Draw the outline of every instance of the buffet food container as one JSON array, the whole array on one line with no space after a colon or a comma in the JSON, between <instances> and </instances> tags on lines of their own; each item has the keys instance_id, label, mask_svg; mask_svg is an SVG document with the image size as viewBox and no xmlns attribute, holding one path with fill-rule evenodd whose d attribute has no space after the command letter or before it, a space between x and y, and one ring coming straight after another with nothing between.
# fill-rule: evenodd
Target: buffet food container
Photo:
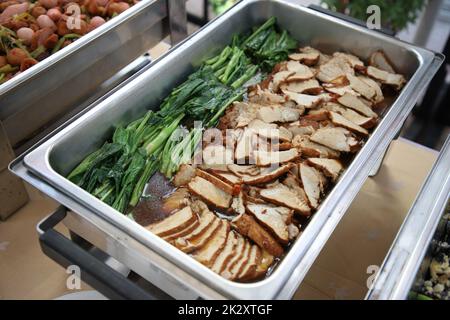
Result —
<instances>
[{"instance_id":1,"label":"buffet food container","mask_svg":"<svg viewBox=\"0 0 450 320\"><path fill-rule=\"evenodd\" d=\"M427 279L429 267L436 245L442 238L450 226L443 217L446 213L450 199L450 135L446 141L430 173L425 181L398 234L387 255L367 296L368 299L385 299L402 300L407 299L410 291L421 292L415 287Z\"/></svg>"},{"instance_id":2,"label":"buffet food container","mask_svg":"<svg viewBox=\"0 0 450 320\"><path fill-rule=\"evenodd\" d=\"M43 127L51 123L91 96L100 86L128 64L171 33L172 41L179 41L185 34L186 22L185 13L184 0L143 0L121 14L27 70L0 85L0 121L2 121L12 146L16 148L22 143L33 136Z\"/></svg>"},{"instance_id":3,"label":"buffet food container","mask_svg":"<svg viewBox=\"0 0 450 320\"><path fill-rule=\"evenodd\" d=\"M131 264L133 270L139 269L144 273L149 269L159 276L149 279L166 292L171 291L167 287L176 283L181 291L190 290L202 298L273 299L284 299L291 298L322 248L349 206L371 170L401 127L423 89L424 90L443 60L440 55L325 14L301 6L292 1L256 1L250 0L239 3L176 46L144 72L98 104L11 164L12 170L75 212L83 212L83 218L91 223L79 223L83 228L94 227L105 230L109 228L114 245L104 240L103 244L120 262ZM136 223L64 178L86 155L95 150L112 134L114 127L125 124L142 115L150 107L157 107L163 98L174 87L182 82L203 60L216 54L230 42L233 34L246 31L273 16L277 17L278 24L289 31L302 46L310 45L326 52L341 50L353 53L365 59L375 50L383 49L401 73L407 77L408 83L383 116L380 123L314 215L304 231L270 275L265 279L252 283L239 283L228 281ZM138 253L148 250L148 254L141 266L137 261ZM170 276L171 281L158 281L162 274Z\"/></svg>"}]
</instances>

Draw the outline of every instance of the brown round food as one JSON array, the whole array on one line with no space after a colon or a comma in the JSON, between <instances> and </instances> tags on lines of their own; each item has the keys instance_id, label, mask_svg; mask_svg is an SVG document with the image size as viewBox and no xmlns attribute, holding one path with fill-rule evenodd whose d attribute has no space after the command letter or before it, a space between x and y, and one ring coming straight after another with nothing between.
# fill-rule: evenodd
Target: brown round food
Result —
<instances>
[{"instance_id":1,"label":"brown round food","mask_svg":"<svg viewBox=\"0 0 450 320\"><path fill-rule=\"evenodd\" d=\"M123 12L129 8L130 7L128 3L124 2L112 2L114 3L110 3L108 6L107 12L109 16L113 16L115 14L119 14Z\"/></svg>"},{"instance_id":2,"label":"brown round food","mask_svg":"<svg viewBox=\"0 0 450 320\"><path fill-rule=\"evenodd\" d=\"M32 58L25 58L21 63L20 67L20 71L23 71L38 63L39 62Z\"/></svg>"}]
</instances>

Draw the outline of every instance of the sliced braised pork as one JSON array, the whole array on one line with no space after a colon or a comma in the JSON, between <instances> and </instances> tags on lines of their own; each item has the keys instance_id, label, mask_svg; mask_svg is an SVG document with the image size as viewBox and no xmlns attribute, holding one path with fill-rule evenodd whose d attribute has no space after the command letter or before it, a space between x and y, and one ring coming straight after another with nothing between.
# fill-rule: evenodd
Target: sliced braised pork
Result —
<instances>
[{"instance_id":1,"label":"sliced braised pork","mask_svg":"<svg viewBox=\"0 0 450 320\"><path fill-rule=\"evenodd\" d=\"M310 137L311 141L318 143L337 151L346 152L355 152L359 146L359 142L351 135L349 131L343 128L327 127L319 129L314 133Z\"/></svg>"},{"instance_id":2,"label":"sliced braised pork","mask_svg":"<svg viewBox=\"0 0 450 320\"><path fill-rule=\"evenodd\" d=\"M305 108L313 108L315 107L323 101L323 97L319 95L310 95L299 93L294 92L284 89L283 88L283 93L291 100L295 102L298 106L301 106ZM298 117L297 119L289 121L290 122L298 120Z\"/></svg>"},{"instance_id":3,"label":"sliced braised pork","mask_svg":"<svg viewBox=\"0 0 450 320\"><path fill-rule=\"evenodd\" d=\"M204 246L198 250L193 253L193 257L198 261L208 267L212 266L215 260L225 246L230 228L229 222L225 220L222 220L220 226L210 240L208 240Z\"/></svg>"},{"instance_id":4,"label":"sliced braised pork","mask_svg":"<svg viewBox=\"0 0 450 320\"><path fill-rule=\"evenodd\" d=\"M163 220L159 222L153 223L145 228L155 234L161 237L176 233L184 229L194 223L197 219L196 213L195 215L189 206L188 206L174 213L168 217Z\"/></svg>"},{"instance_id":5,"label":"sliced braised pork","mask_svg":"<svg viewBox=\"0 0 450 320\"><path fill-rule=\"evenodd\" d=\"M241 271L237 276L237 280L244 281L249 280L255 278L256 274L256 270L258 266L261 262L262 254L260 248L256 245L251 245L250 251L249 253L249 257L246 263L243 267Z\"/></svg>"},{"instance_id":6,"label":"sliced braised pork","mask_svg":"<svg viewBox=\"0 0 450 320\"><path fill-rule=\"evenodd\" d=\"M354 70L350 63L345 59L341 57L333 57L327 62L319 66L318 74L316 76L320 81L325 82L331 82L335 79L339 77L344 76L348 74L354 74Z\"/></svg>"},{"instance_id":7,"label":"sliced braised pork","mask_svg":"<svg viewBox=\"0 0 450 320\"><path fill-rule=\"evenodd\" d=\"M259 175L253 176L243 176L242 179L243 183L244 183L248 185L256 185L270 182L289 171L292 168L293 164L289 163L284 165L283 165L275 169L270 167L266 169L263 169Z\"/></svg>"},{"instance_id":8,"label":"sliced braised pork","mask_svg":"<svg viewBox=\"0 0 450 320\"><path fill-rule=\"evenodd\" d=\"M274 235L279 242L283 244L287 244L289 240L287 225L285 221L286 208L284 208L268 205L262 204L248 203L246 206L248 212L252 214L257 220L261 224L273 235Z\"/></svg>"},{"instance_id":9,"label":"sliced braised pork","mask_svg":"<svg viewBox=\"0 0 450 320\"><path fill-rule=\"evenodd\" d=\"M310 79L314 77L314 73L312 71L308 66L304 65L297 61L292 61L292 60L287 62L286 66L287 70L293 72L293 74L288 77L287 77L286 81L288 82L293 81L301 81Z\"/></svg>"},{"instance_id":10,"label":"sliced braised pork","mask_svg":"<svg viewBox=\"0 0 450 320\"><path fill-rule=\"evenodd\" d=\"M223 271L228 263L235 255L235 248L237 244L237 236L235 232L231 230L228 234L226 243L224 247L219 254L211 267L212 271L213 271L219 274Z\"/></svg>"},{"instance_id":11,"label":"sliced braised pork","mask_svg":"<svg viewBox=\"0 0 450 320\"><path fill-rule=\"evenodd\" d=\"M289 59L297 61L304 64L304 65L311 66L317 64L319 60L320 56L320 52L311 48L308 49L312 49L308 51L308 50L303 49L305 50L303 52L295 53L289 55Z\"/></svg>"},{"instance_id":12,"label":"sliced braised pork","mask_svg":"<svg viewBox=\"0 0 450 320\"><path fill-rule=\"evenodd\" d=\"M338 97L338 102L343 105L356 111L367 117L376 118L379 116L361 99L360 98L350 94L346 94L339 98Z\"/></svg>"},{"instance_id":13,"label":"sliced braised pork","mask_svg":"<svg viewBox=\"0 0 450 320\"><path fill-rule=\"evenodd\" d=\"M338 160L334 159L314 158L309 158L307 161L308 164L318 169L323 172L326 176L330 177L335 182L338 178L343 169L343 167L342 163Z\"/></svg>"},{"instance_id":14,"label":"sliced braised pork","mask_svg":"<svg viewBox=\"0 0 450 320\"><path fill-rule=\"evenodd\" d=\"M346 118L340 114L332 111L329 112L330 119L334 125L345 128L360 135L367 136L369 133L366 129L354 123Z\"/></svg>"},{"instance_id":15,"label":"sliced braised pork","mask_svg":"<svg viewBox=\"0 0 450 320\"><path fill-rule=\"evenodd\" d=\"M280 183L260 190L260 197L269 202L279 205L290 208L299 213L306 216L310 215L310 209L308 205L292 190L288 187Z\"/></svg>"},{"instance_id":16,"label":"sliced braised pork","mask_svg":"<svg viewBox=\"0 0 450 320\"><path fill-rule=\"evenodd\" d=\"M359 93L362 96L369 100L373 100L375 98L376 94L377 93L373 87L368 84L359 77L351 74L347 74L347 77L350 83L350 87L355 91Z\"/></svg>"},{"instance_id":17,"label":"sliced braised pork","mask_svg":"<svg viewBox=\"0 0 450 320\"><path fill-rule=\"evenodd\" d=\"M399 90L403 87L406 82L405 77L404 79L403 75L391 73L388 72L377 68L372 66L368 66L366 71L367 75L374 79L379 81L384 84L392 86L397 90Z\"/></svg>"},{"instance_id":18,"label":"sliced braised pork","mask_svg":"<svg viewBox=\"0 0 450 320\"><path fill-rule=\"evenodd\" d=\"M369 65L388 72L391 73L395 74L396 72L391 63L383 51L379 50L371 54L370 58L369 59Z\"/></svg>"},{"instance_id":19,"label":"sliced braised pork","mask_svg":"<svg viewBox=\"0 0 450 320\"><path fill-rule=\"evenodd\" d=\"M274 164L285 163L293 161L299 157L299 151L295 148L284 151L271 151L257 150L253 152L256 165L261 166L268 166Z\"/></svg>"},{"instance_id":20,"label":"sliced braised pork","mask_svg":"<svg viewBox=\"0 0 450 320\"><path fill-rule=\"evenodd\" d=\"M333 149L325 146L321 144L311 141L310 136L306 135L296 135L294 138L292 143L294 147L298 148L301 152L304 157L310 157L333 158L337 158L340 156L340 152Z\"/></svg>"},{"instance_id":21,"label":"sliced braised pork","mask_svg":"<svg viewBox=\"0 0 450 320\"><path fill-rule=\"evenodd\" d=\"M251 239L262 248L263 248L272 255L278 257L282 255L284 251L282 247L263 227L259 225L253 217L247 214L241 214L232 220L232 226L242 235L247 237Z\"/></svg>"},{"instance_id":22,"label":"sliced braised pork","mask_svg":"<svg viewBox=\"0 0 450 320\"><path fill-rule=\"evenodd\" d=\"M257 116L259 119L267 123L280 122L290 122L297 121L302 113L298 109L294 108L285 107L277 106L263 106L258 109Z\"/></svg>"},{"instance_id":23,"label":"sliced braised pork","mask_svg":"<svg viewBox=\"0 0 450 320\"><path fill-rule=\"evenodd\" d=\"M233 185L231 185L228 183L205 171L198 169L196 169L196 175L204 179L205 179L220 189L228 194L232 195L236 195L236 190Z\"/></svg>"},{"instance_id":24,"label":"sliced braised pork","mask_svg":"<svg viewBox=\"0 0 450 320\"><path fill-rule=\"evenodd\" d=\"M324 179L318 171L312 167L302 163L300 166L300 174L302 183L310 204L312 208L316 209L318 206L320 201L320 197L323 190Z\"/></svg>"},{"instance_id":25,"label":"sliced braised pork","mask_svg":"<svg viewBox=\"0 0 450 320\"><path fill-rule=\"evenodd\" d=\"M173 184L178 187L182 186L187 185L192 178L196 175L195 170L191 165L186 164L182 164L179 169L177 173L175 175L173 180Z\"/></svg>"},{"instance_id":26,"label":"sliced braised pork","mask_svg":"<svg viewBox=\"0 0 450 320\"><path fill-rule=\"evenodd\" d=\"M186 253L190 253L195 251L201 248L206 245L210 239L212 239L218 230L222 225L222 220L218 218L212 213L213 217L212 222L210 222L206 228L205 228L201 234L196 234L193 232L185 237L179 238L174 241L175 246L181 250ZM202 225L202 222L199 224Z\"/></svg>"}]
</instances>

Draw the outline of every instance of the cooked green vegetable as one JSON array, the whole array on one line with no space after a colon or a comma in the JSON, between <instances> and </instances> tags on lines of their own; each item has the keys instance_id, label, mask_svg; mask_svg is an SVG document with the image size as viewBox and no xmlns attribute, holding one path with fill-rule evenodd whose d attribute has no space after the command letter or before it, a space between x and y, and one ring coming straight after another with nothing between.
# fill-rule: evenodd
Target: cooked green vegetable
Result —
<instances>
[{"instance_id":1,"label":"cooked green vegetable","mask_svg":"<svg viewBox=\"0 0 450 320\"><path fill-rule=\"evenodd\" d=\"M262 25L252 34L248 38L244 40L241 46L244 50L251 58L253 62L257 64L265 71L270 71L279 61L287 60L289 53L297 47L297 42L284 30L279 33L276 27L276 20L274 17L266 21L263 25Z\"/></svg>"}]
</instances>

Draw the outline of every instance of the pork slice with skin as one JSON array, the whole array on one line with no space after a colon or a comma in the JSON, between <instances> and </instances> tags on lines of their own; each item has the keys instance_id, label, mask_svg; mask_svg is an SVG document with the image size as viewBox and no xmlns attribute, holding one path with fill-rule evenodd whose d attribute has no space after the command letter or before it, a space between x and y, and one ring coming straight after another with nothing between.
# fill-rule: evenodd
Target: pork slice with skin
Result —
<instances>
[{"instance_id":1,"label":"pork slice with skin","mask_svg":"<svg viewBox=\"0 0 450 320\"><path fill-rule=\"evenodd\" d=\"M262 170L260 174L255 176L243 176L242 179L243 183L249 185L256 185L270 182L276 179L280 176L286 173L295 165L291 163L287 163L277 168L273 168L269 167Z\"/></svg>"},{"instance_id":2,"label":"pork slice with skin","mask_svg":"<svg viewBox=\"0 0 450 320\"><path fill-rule=\"evenodd\" d=\"M230 228L229 222L225 220L221 220L221 224L216 232L211 239L207 241L205 245L201 248L193 253L193 257L198 261L204 265L208 267L212 266L215 260L225 246Z\"/></svg>"},{"instance_id":3,"label":"pork slice with skin","mask_svg":"<svg viewBox=\"0 0 450 320\"><path fill-rule=\"evenodd\" d=\"M280 122L292 122L298 120L301 114L299 110L295 108L284 107L280 106L264 106L259 108L257 114L257 118L267 123Z\"/></svg>"},{"instance_id":4,"label":"pork slice with skin","mask_svg":"<svg viewBox=\"0 0 450 320\"><path fill-rule=\"evenodd\" d=\"M347 107L356 111L367 117L373 118L377 118L378 116L371 108L371 107L364 103L365 102L358 97L347 93L337 99L338 102L346 107Z\"/></svg>"},{"instance_id":5,"label":"pork slice with skin","mask_svg":"<svg viewBox=\"0 0 450 320\"><path fill-rule=\"evenodd\" d=\"M261 262L262 255L261 250L257 245L252 245L250 251L249 258L247 262L240 273L238 274L236 279L239 281L244 281L253 279L256 275L256 270L258 266Z\"/></svg>"},{"instance_id":6,"label":"pork slice with skin","mask_svg":"<svg viewBox=\"0 0 450 320\"><path fill-rule=\"evenodd\" d=\"M180 231L187 227L193 223L197 220L196 214L192 212L191 208L188 206L174 213L163 220L149 225L146 229L157 235L161 237L169 235Z\"/></svg>"},{"instance_id":7,"label":"pork slice with skin","mask_svg":"<svg viewBox=\"0 0 450 320\"><path fill-rule=\"evenodd\" d=\"M332 158L337 158L340 156L340 152L331 148L325 146L311 141L310 136L306 135L296 135L293 139L293 146L300 150L303 157L309 157Z\"/></svg>"},{"instance_id":8,"label":"pork slice with skin","mask_svg":"<svg viewBox=\"0 0 450 320\"><path fill-rule=\"evenodd\" d=\"M284 151L271 151L257 150L253 152L256 165L261 166L268 166L274 164L278 164L290 162L298 158L300 154L296 148L294 148Z\"/></svg>"},{"instance_id":9,"label":"pork slice with skin","mask_svg":"<svg viewBox=\"0 0 450 320\"><path fill-rule=\"evenodd\" d=\"M300 174L302 183L310 204L312 208L317 209L320 200L321 192L322 187L321 186L323 182L319 172L314 168L302 163L300 166Z\"/></svg>"},{"instance_id":10,"label":"pork slice with skin","mask_svg":"<svg viewBox=\"0 0 450 320\"><path fill-rule=\"evenodd\" d=\"M361 127L367 129L369 129L374 126L377 122L377 118L368 117L364 116L357 112L349 108L347 108L340 104L334 103L327 103L322 106L323 109L334 112L338 113L344 117L348 120Z\"/></svg>"},{"instance_id":11,"label":"pork slice with skin","mask_svg":"<svg viewBox=\"0 0 450 320\"><path fill-rule=\"evenodd\" d=\"M311 94L318 94L322 92L323 90L318 81L314 79L308 79L310 80L300 81L293 81L286 83L282 84L280 87L282 91L286 90L287 91L298 93Z\"/></svg>"},{"instance_id":12,"label":"pork slice with skin","mask_svg":"<svg viewBox=\"0 0 450 320\"><path fill-rule=\"evenodd\" d=\"M367 69L366 74L370 77L384 84L389 85L393 87L397 90L399 90L403 87L406 82L406 80L403 75L391 73L388 72L377 68L372 66L368 66Z\"/></svg>"},{"instance_id":13,"label":"pork slice with skin","mask_svg":"<svg viewBox=\"0 0 450 320\"><path fill-rule=\"evenodd\" d=\"M342 163L338 160L334 159L314 158L308 158L307 161L308 165L312 166L321 171L327 176L331 178L333 180L331 181L336 181L339 177L340 173L343 171L343 167Z\"/></svg>"},{"instance_id":14,"label":"pork slice with skin","mask_svg":"<svg viewBox=\"0 0 450 320\"><path fill-rule=\"evenodd\" d=\"M179 169L177 173L175 175L173 180L173 184L178 187L185 185L187 185L196 174L195 172L195 168L188 164L182 164Z\"/></svg>"},{"instance_id":15,"label":"pork slice with skin","mask_svg":"<svg viewBox=\"0 0 450 320\"><path fill-rule=\"evenodd\" d=\"M186 253L191 253L205 246L208 242L216 233L219 229L222 224L222 220L214 216L213 222L209 224L204 232L200 236L193 238L189 237L189 236L181 238L175 239L174 243L176 247Z\"/></svg>"},{"instance_id":16,"label":"pork slice with skin","mask_svg":"<svg viewBox=\"0 0 450 320\"><path fill-rule=\"evenodd\" d=\"M312 66L318 63L320 56L320 52L310 50L312 51L310 51L295 53L289 55L289 59L293 60L298 61L303 64L308 66Z\"/></svg>"},{"instance_id":17,"label":"pork slice with skin","mask_svg":"<svg viewBox=\"0 0 450 320\"><path fill-rule=\"evenodd\" d=\"M323 98L322 96L309 95L293 92L287 90L283 90L283 92L289 99L293 101L299 106L301 106L305 108L313 108L317 106L318 104L322 102ZM290 122L298 120L298 118L295 120L291 120Z\"/></svg>"},{"instance_id":18,"label":"pork slice with skin","mask_svg":"<svg viewBox=\"0 0 450 320\"><path fill-rule=\"evenodd\" d=\"M279 242L285 245L289 242L288 232L287 225L283 216L278 210L278 208L273 206L261 204L248 203L246 206L248 212L252 214L257 220L261 224L273 235L274 235Z\"/></svg>"},{"instance_id":19,"label":"pork slice with skin","mask_svg":"<svg viewBox=\"0 0 450 320\"><path fill-rule=\"evenodd\" d=\"M335 79L339 77L347 75L349 73L354 75L354 69L347 60L340 57L334 57L325 63L319 66L318 74L316 76L317 79L323 82L331 82Z\"/></svg>"},{"instance_id":20,"label":"pork slice with skin","mask_svg":"<svg viewBox=\"0 0 450 320\"><path fill-rule=\"evenodd\" d=\"M202 177L196 176L189 182L188 187L191 192L195 195L201 199L214 206L221 209L227 209L230 207L232 196Z\"/></svg>"},{"instance_id":21,"label":"pork slice with skin","mask_svg":"<svg viewBox=\"0 0 450 320\"><path fill-rule=\"evenodd\" d=\"M284 252L283 247L261 226L257 222L253 217L247 214L241 214L232 220L232 227L237 230L238 233L249 238L262 248L272 255L276 257L281 256Z\"/></svg>"},{"instance_id":22,"label":"pork slice with skin","mask_svg":"<svg viewBox=\"0 0 450 320\"><path fill-rule=\"evenodd\" d=\"M350 82L350 87L364 97L369 100L370 100L374 99L377 93L373 87L368 84L359 77L351 74L346 75Z\"/></svg>"},{"instance_id":23,"label":"pork slice with skin","mask_svg":"<svg viewBox=\"0 0 450 320\"><path fill-rule=\"evenodd\" d=\"M266 201L292 209L302 215L309 216L310 214L310 209L308 205L289 188L282 184L276 184L275 186L267 187L260 191L260 196Z\"/></svg>"},{"instance_id":24,"label":"pork slice with skin","mask_svg":"<svg viewBox=\"0 0 450 320\"><path fill-rule=\"evenodd\" d=\"M293 81L299 81L306 80L310 79L314 77L314 74L311 69L307 66L302 64L297 61L292 61L292 60L287 62L286 66L288 71L294 72L293 73L293 74L287 77L286 81L288 82Z\"/></svg>"},{"instance_id":25,"label":"pork slice with skin","mask_svg":"<svg viewBox=\"0 0 450 320\"><path fill-rule=\"evenodd\" d=\"M360 126L352 122L343 116L338 113L331 111L329 111L330 120L331 120L334 125L345 128L360 135L364 136L368 136L369 132L367 130Z\"/></svg>"},{"instance_id":26,"label":"pork slice with skin","mask_svg":"<svg viewBox=\"0 0 450 320\"><path fill-rule=\"evenodd\" d=\"M237 236L235 232L231 230L228 234L226 243L224 247L219 254L211 267L212 271L213 271L219 274L223 271L230 260L230 259L234 257L235 253L235 248L237 244Z\"/></svg>"},{"instance_id":27,"label":"pork slice with skin","mask_svg":"<svg viewBox=\"0 0 450 320\"><path fill-rule=\"evenodd\" d=\"M351 135L349 131L343 128L328 127L324 128L321 128L311 135L310 140L317 143L325 146L334 150L344 152L352 152L356 150L358 143Z\"/></svg>"}]
</instances>

